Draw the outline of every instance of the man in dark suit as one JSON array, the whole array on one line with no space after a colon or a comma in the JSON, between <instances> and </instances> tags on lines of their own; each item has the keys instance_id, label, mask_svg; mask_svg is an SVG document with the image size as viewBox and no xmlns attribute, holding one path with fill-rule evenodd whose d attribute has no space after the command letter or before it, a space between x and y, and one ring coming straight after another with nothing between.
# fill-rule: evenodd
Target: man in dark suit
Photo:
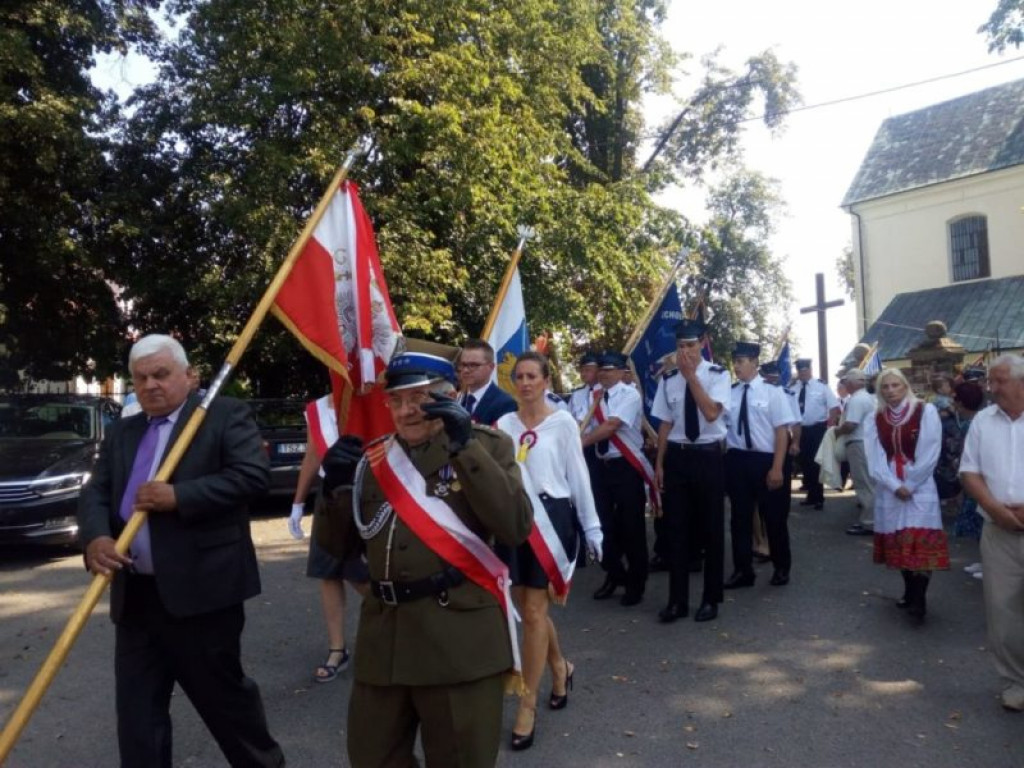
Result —
<instances>
[{"instance_id":1,"label":"man in dark suit","mask_svg":"<svg viewBox=\"0 0 1024 768\"><path fill-rule=\"evenodd\" d=\"M490 426L494 424L500 417L517 409L517 404L514 398L499 387L492 379L495 370L494 351L490 344L480 339L470 339L465 342L459 355L457 365L460 388L463 394L459 398L460 404L470 412L473 422Z\"/></svg>"},{"instance_id":2,"label":"man in dark suit","mask_svg":"<svg viewBox=\"0 0 1024 768\"><path fill-rule=\"evenodd\" d=\"M118 737L122 766L171 768L172 762L170 699L176 681L194 705L232 766L283 766L283 753L268 731L259 689L244 673L240 661L240 637L244 621L243 601L261 592L246 503L268 490L269 470L260 435L247 407L235 399L219 398L210 403L207 416L169 482L151 481L167 451L199 403L184 349L171 336L151 335L140 339L132 348L128 364L143 413L118 421L106 435L94 473L81 494L78 517L86 565L95 574L114 574L110 603L116 629L115 668ZM148 519L131 545L130 556L117 554L114 543L135 506L148 512Z\"/></svg>"}]
</instances>

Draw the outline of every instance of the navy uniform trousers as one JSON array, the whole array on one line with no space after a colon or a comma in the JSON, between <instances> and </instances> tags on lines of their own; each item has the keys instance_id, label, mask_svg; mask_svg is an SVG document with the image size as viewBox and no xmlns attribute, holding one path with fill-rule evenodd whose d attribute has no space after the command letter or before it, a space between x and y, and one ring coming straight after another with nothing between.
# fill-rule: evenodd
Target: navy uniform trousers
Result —
<instances>
[{"instance_id":1,"label":"navy uniform trousers","mask_svg":"<svg viewBox=\"0 0 1024 768\"><path fill-rule=\"evenodd\" d=\"M702 603L720 604L723 600L725 471L721 443L693 446L669 442L665 452L663 473L664 489L662 500L670 547L670 575L669 602L689 606L689 564L704 552L704 582Z\"/></svg>"},{"instance_id":2,"label":"navy uniform trousers","mask_svg":"<svg viewBox=\"0 0 1024 768\"><path fill-rule=\"evenodd\" d=\"M725 455L726 484L731 510L730 526L734 573L752 574L752 531L755 508L759 510L764 521L773 565L776 570L788 572L791 566L791 555L788 528L788 506L784 481L780 488L773 490L767 487L767 475L772 466L773 454L764 452L729 449Z\"/></svg>"},{"instance_id":3,"label":"navy uniform trousers","mask_svg":"<svg viewBox=\"0 0 1024 768\"><path fill-rule=\"evenodd\" d=\"M593 488L595 502L604 535L602 567L615 584L624 586L630 592L643 593L648 575L648 557L645 514L646 497L643 479L625 458L617 457L609 459L598 458L597 480Z\"/></svg>"}]
</instances>

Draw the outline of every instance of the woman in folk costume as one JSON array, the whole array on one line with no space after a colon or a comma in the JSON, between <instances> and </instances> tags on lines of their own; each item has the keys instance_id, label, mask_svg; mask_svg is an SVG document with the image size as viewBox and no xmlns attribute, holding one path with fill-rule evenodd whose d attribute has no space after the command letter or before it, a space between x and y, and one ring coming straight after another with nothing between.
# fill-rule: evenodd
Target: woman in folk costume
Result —
<instances>
[{"instance_id":1,"label":"woman in folk costume","mask_svg":"<svg viewBox=\"0 0 1024 768\"><path fill-rule=\"evenodd\" d=\"M906 378L899 370L890 368L879 373L876 385L879 403L875 417L864 424L864 442L869 472L875 487L874 561L902 571L905 587L904 597L897 604L915 619L923 619L926 612L926 594L932 570L949 570L949 557L947 539L942 527L940 502L933 474L939 458L942 438L941 422L935 407L918 399L913 393Z\"/></svg>"},{"instance_id":2,"label":"woman in folk costume","mask_svg":"<svg viewBox=\"0 0 1024 768\"><path fill-rule=\"evenodd\" d=\"M576 422L569 413L555 408L544 393L551 383L548 360L538 353L530 351L519 357L512 372L519 405L518 410L500 417L495 426L511 436L517 447L517 459L534 508L534 525L528 541L511 551L498 552L509 564L513 598L523 619L522 662L526 693L521 697L510 744L513 751L530 748L534 738L538 687L546 664L551 668L552 688L547 707L554 710L566 708L575 668L562 653L555 627L549 613L549 602L565 603L577 557L578 531L582 530L588 550L600 560L602 552L602 536Z\"/></svg>"}]
</instances>

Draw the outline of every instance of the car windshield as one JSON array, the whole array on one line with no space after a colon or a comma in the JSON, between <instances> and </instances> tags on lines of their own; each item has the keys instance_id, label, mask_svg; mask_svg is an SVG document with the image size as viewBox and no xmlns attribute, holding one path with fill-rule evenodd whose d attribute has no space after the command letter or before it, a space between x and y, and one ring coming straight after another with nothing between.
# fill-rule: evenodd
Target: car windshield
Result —
<instances>
[{"instance_id":1,"label":"car windshield","mask_svg":"<svg viewBox=\"0 0 1024 768\"><path fill-rule=\"evenodd\" d=\"M93 408L87 405L53 401L20 402L16 400L1 399L0 404L0 437L7 438L70 440L95 439L95 420L93 416Z\"/></svg>"}]
</instances>

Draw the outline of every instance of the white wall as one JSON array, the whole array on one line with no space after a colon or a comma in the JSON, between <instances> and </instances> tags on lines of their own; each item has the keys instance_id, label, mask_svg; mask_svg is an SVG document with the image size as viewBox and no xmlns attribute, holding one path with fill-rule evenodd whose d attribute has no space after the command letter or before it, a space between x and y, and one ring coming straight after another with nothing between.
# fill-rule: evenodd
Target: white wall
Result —
<instances>
[{"instance_id":1,"label":"white wall","mask_svg":"<svg viewBox=\"0 0 1024 768\"><path fill-rule=\"evenodd\" d=\"M950 220L968 214L985 215L987 220L991 278L1024 275L1024 165L939 184L851 206L851 213L859 214L862 255L866 275L861 275L861 261L856 250L858 241L857 218L853 218L855 251L854 260L857 274L858 330L861 336L896 294L952 285L948 224Z\"/></svg>"}]
</instances>

